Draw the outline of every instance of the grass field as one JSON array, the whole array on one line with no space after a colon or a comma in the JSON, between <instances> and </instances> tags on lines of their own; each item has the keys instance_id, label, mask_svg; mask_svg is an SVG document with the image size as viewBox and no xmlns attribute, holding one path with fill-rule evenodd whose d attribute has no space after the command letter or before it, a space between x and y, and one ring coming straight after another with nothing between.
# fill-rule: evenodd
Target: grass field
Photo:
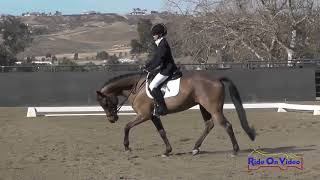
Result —
<instances>
[{"instance_id":1,"label":"grass field","mask_svg":"<svg viewBox=\"0 0 320 180\"><path fill-rule=\"evenodd\" d=\"M194 157L190 153L196 140L200 135L204 127L199 111L189 111L168 116L161 118L174 151L170 157L164 159L160 156L165 147L155 128L151 122L147 122L131 130L130 144L133 151L129 154L124 153L123 142L123 127L134 117L130 116L122 116L117 123L111 124L105 120L105 116L87 117L40 117L33 119L26 118L26 108L0 108L0 180L54 180L61 179L80 180L121 179L152 180L201 179L205 180L212 179L216 180L223 179L299 179L303 180L310 179L320 179L320 122L319 117L308 113L278 113L273 110L251 110L247 112L249 123L255 127L258 134L255 142L251 142L242 129L234 111L225 111L226 116L232 123L241 151L237 157L230 157L231 149L231 143L227 134L217 123L201 147L202 153ZM278 168L263 169L247 172L247 156L255 147L268 152L280 152L301 153L304 157L305 170L291 169L282 172Z\"/></svg>"}]
</instances>

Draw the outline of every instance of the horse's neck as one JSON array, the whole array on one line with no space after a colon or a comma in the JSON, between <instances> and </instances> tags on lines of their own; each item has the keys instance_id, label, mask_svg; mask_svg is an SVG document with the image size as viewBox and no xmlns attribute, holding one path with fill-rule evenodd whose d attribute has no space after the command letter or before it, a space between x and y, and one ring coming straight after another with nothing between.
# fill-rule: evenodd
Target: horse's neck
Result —
<instances>
[{"instance_id":1,"label":"horse's neck","mask_svg":"<svg viewBox=\"0 0 320 180\"><path fill-rule=\"evenodd\" d=\"M137 80L136 77L134 77L128 76L130 77L125 77L114 82L112 82L103 87L103 88L102 92L106 92L108 94L113 94L117 96L120 95L122 95L123 91L129 90L133 87Z\"/></svg>"}]
</instances>

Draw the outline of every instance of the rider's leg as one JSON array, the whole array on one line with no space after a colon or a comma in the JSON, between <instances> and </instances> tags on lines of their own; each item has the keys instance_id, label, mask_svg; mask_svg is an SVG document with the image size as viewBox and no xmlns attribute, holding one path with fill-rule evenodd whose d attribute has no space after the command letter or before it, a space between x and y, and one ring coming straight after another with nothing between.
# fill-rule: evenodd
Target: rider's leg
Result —
<instances>
[{"instance_id":1,"label":"rider's leg","mask_svg":"<svg viewBox=\"0 0 320 180\"><path fill-rule=\"evenodd\" d=\"M167 109L164 98L163 97L162 93L159 87L158 88L154 88L152 91L152 93L156 102L156 108L155 115L158 116L167 114Z\"/></svg>"},{"instance_id":2,"label":"rider's leg","mask_svg":"<svg viewBox=\"0 0 320 180\"><path fill-rule=\"evenodd\" d=\"M149 87L151 91L155 88L156 88L168 78L169 76L162 75L161 73L158 73L154 78L150 84Z\"/></svg>"},{"instance_id":3,"label":"rider's leg","mask_svg":"<svg viewBox=\"0 0 320 180\"><path fill-rule=\"evenodd\" d=\"M151 90L151 94L153 97L156 103L159 107L156 106L156 112L155 110L157 116L166 114L167 109L163 96L161 92L161 88L158 86L162 83L169 77L167 76L165 76L159 73L158 73L152 81L149 86L150 90Z\"/></svg>"}]
</instances>

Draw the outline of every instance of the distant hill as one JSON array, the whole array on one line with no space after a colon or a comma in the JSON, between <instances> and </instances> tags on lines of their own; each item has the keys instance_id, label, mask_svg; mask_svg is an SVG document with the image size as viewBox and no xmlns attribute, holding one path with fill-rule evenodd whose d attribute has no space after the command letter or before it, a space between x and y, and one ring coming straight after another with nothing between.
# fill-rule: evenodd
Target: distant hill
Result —
<instances>
[{"instance_id":1,"label":"distant hill","mask_svg":"<svg viewBox=\"0 0 320 180\"><path fill-rule=\"evenodd\" d=\"M22 22L26 23L34 29L41 29L45 32L35 38L32 45L23 52L19 54L20 58L31 56L43 56L48 53L57 55L60 54L68 54L77 52L80 53L95 53L98 51L111 49L115 46L118 46L130 48L129 45L131 40L138 37L136 26L139 18L147 18L156 22L161 21L161 17L157 15L141 16L123 16L116 14L97 14L93 15L76 15L54 16L33 16L21 17Z\"/></svg>"},{"instance_id":2,"label":"distant hill","mask_svg":"<svg viewBox=\"0 0 320 180\"><path fill-rule=\"evenodd\" d=\"M74 15L52 16L24 16L20 17L22 21L23 22L31 26L43 26L48 28L48 33L60 32L60 31L73 29L78 27L89 26L91 25L96 26L96 25L104 23L104 24L108 24L116 22L127 22L127 18L123 16L111 13L109 14L104 14L82 15Z\"/></svg>"}]
</instances>

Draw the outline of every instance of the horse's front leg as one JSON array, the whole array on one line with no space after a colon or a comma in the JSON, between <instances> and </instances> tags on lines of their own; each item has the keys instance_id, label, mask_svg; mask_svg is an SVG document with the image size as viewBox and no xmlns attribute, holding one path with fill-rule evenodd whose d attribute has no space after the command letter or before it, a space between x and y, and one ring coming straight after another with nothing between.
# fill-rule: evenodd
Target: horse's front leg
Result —
<instances>
[{"instance_id":1,"label":"horse's front leg","mask_svg":"<svg viewBox=\"0 0 320 180\"><path fill-rule=\"evenodd\" d=\"M124 140L124 144L126 153L127 152L131 150L129 147L129 133L130 129L137 125L138 125L148 120L150 118L142 117L138 115L134 121L127 123L124 129L124 135L125 133Z\"/></svg>"},{"instance_id":2,"label":"horse's front leg","mask_svg":"<svg viewBox=\"0 0 320 180\"><path fill-rule=\"evenodd\" d=\"M152 119L152 121L156 127L158 131L166 146L166 150L163 155L164 156L168 156L169 154L172 150L172 148L170 144L168 139L167 138L166 133L164 129L161 121L159 117L153 116Z\"/></svg>"}]
</instances>

